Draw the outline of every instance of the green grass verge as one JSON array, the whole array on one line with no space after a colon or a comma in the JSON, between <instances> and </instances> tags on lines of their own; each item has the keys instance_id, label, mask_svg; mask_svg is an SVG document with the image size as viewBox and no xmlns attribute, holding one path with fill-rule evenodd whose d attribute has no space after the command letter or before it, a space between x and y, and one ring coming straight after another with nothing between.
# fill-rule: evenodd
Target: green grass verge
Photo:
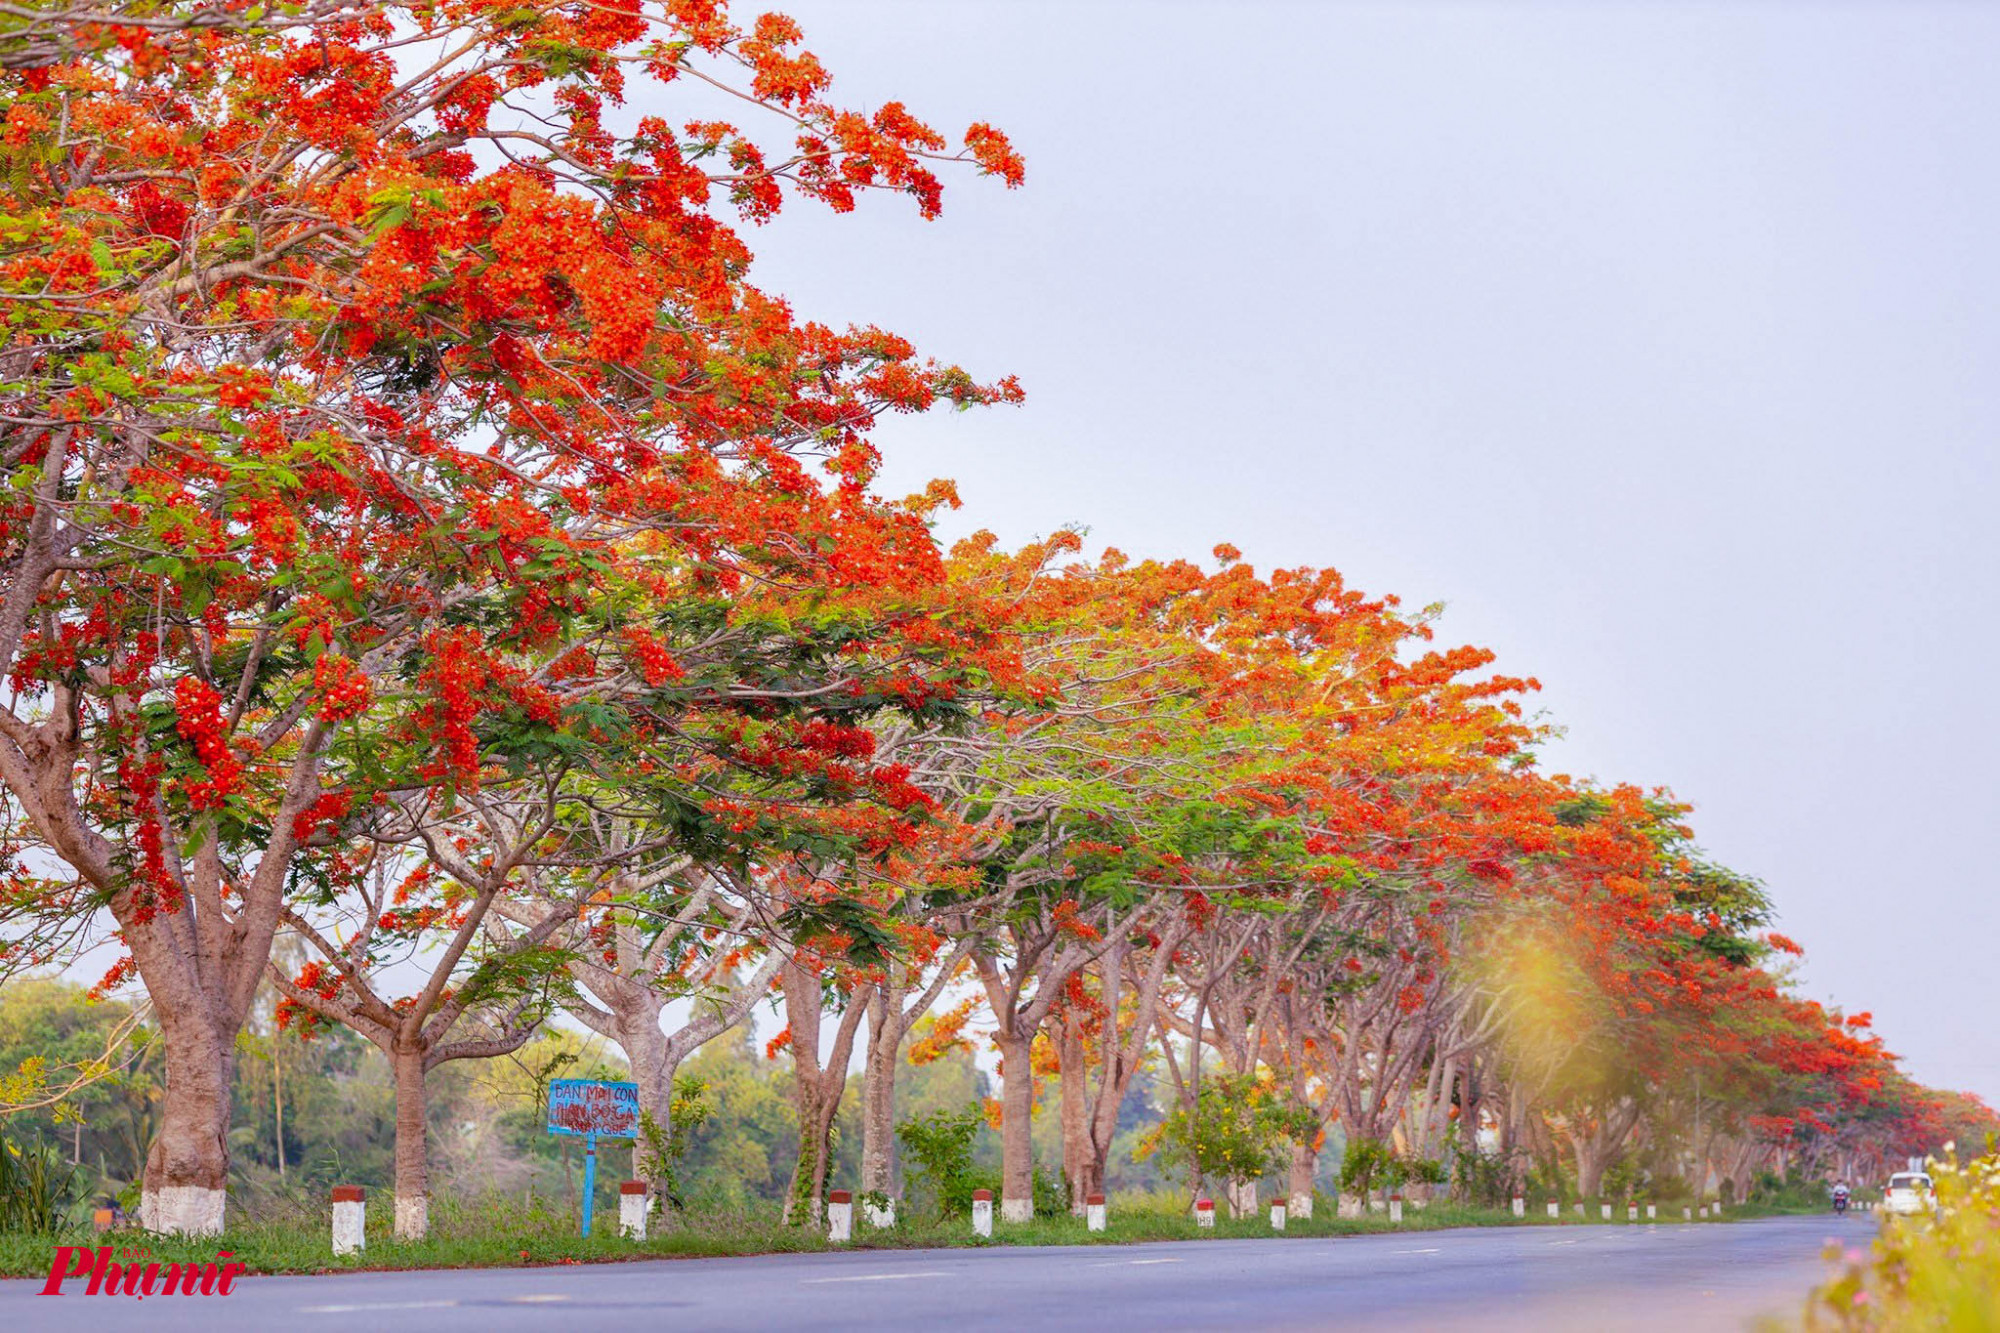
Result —
<instances>
[{"instance_id":1,"label":"green grass verge","mask_svg":"<svg viewBox=\"0 0 2000 1333\"><path fill-rule=\"evenodd\" d=\"M669 1222L643 1243L617 1237L615 1212L596 1215L597 1234L587 1240L575 1234L575 1222L540 1211L512 1219L489 1208L439 1207L429 1239L403 1244L390 1237L384 1204L371 1208L367 1247L362 1255L336 1259L330 1252L328 1223L302 1220L241 1224L218 1238L195 1241L123 1231L99 1240L86 1233L61 1236L0 1235L0 1276L46 1277L57 1245L110 1243L119 1248L143 1249L161 1262L212 1261L220 1250L227 1250L253 1274L310 1273L476 1267L505 1267L848 1250L1128 1244L1140 1242L1272 1238L1267 1217L1236 1220L1219 1215L1212 1230L1200 1228L1178 1207L1147 1198L1122 1207L1114 1200L1105 1232L1091 1233L1082 1220L1062 1215L1014 1225L997 1224L991 1239L975 1237L967 1220L902 1219L892 1230L859 1229L852 1244L832 1246L820 1234L746 1215ZM1518 1221L1507 1211L1439 1204L1423 1209L1407 1208L1400 1227L1378 1212L1355 1220L1326 1216L1289 1221L1283 1239L1414 1232L1473 1226L1630 1226L1619 1207L1611 1223L1567 1212L1557 1221L1536 1210ZM1731 1211L1730 1221L1784 1211L1751 1205ZM1660 1223L1681 1222L1677 1205L1661 1209Z\"/></svg>"}]
</instances>

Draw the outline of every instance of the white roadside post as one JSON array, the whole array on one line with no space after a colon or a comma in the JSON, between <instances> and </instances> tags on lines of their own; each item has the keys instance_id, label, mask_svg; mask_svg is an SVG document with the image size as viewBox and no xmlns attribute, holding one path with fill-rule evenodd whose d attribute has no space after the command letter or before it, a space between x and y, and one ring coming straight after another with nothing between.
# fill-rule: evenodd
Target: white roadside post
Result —
<instances>
[{"instance_id":1,"label":"white roadside post","mask_svg":"<svg viewBox=\"0 0 2000 1333\"><path fill-rule=\"evenodd\" d=\"M1560 1201L1552 1197L1547 1203L1546 1209L1548 1217L1553 1220L1559 1220L1560 1216Z\"/></svg>"},{"instance_id":2,"label":"white roadside post","mask_svg":"<svg viewBox=\"0 0 2000 1333\"><path fill-rule=\"evenodd\" d=\"M360 1253L365 1247L365 1194L360 1186L334 1186L331 1193L332 1207L331 1243L333 1253L338 1256Z\"/></svg>"},{"instance_id":3,"label":"white roadside post","mask_svg":"<svg viewBox=\"0 0 2000 1333\"><path fill-rule=\"evenodd\" d=\"M1388 1207L1389 1219L1392 1225L1401 1225L1403 1220L1403 1201L1401 1193L1391 1193Z\"/></svg>"},{"instance_id":4,"label":"white roadside post","mask_svg":"<svg viewBox=\"0 0 2000 1333\"><path fill-rule=\"evenodd\" d=\"M648 1188L644 1180L626 1180L620 1182L620 1208L619 1227L621 1236L629 1240L642 1241L646 1238L649 1200Z\"/></svg>"},{"instance_id":5,"label":"white roadside post","mask_svg":"<svg viewBox=\"0 0 2000 1333\"><path fill-rule=\"evenodd\" d=\"M1639 1210L1637 1203L1628 1202L1626 1213L1628 1222L1635 1222L1638 1220Z\"/></svg>"},{"instance_id":6,"label":"white roadside post","mask_svg":"<svg viewBox=\"0 0 2000 1333\"><path fill-rule=\"evenodd\" d=\"M1105 1196L1101 1194L1090 1194L1086 1200L1086 1218L1087 1230L1091 1232L1103 1232L1106 1228L1106 1205Z\"/></svg>"},{"instance_id":7,"label":"white roadside post","mask_svg":"<svg viewBox=\"0 0 2000 1333\"><path fill-rule=\"evenodd\" d=\"M828 1193L829 1242L844 1243L851 1239L852 1229L852 1199L850 1190L835 1190Z\"/></svg>"},{"instance_id":8,"label":"white roadside post","mask_svg":"<svg viewBox=\"0 0 2000 1333\"><path fill-rule=\"evenodd\" d=\"M1288 1216L1309 1221L1313 1216L1313 1192L1309 1189L1302 1192L1296 1192L1291 1195L1288 1202Z\"/></svg>"},{"instance_id":9,"label":"white roadside post","mask_svg":"<svg viewBox=\"0 0 2000 1333\"><path fill-rule=\"evenodd\" d=\"M1612 1205L1607 1202L1600 1204L1601 1221L1609 1222L1612 1217Z\"/></svg>"},{"instance_id":10,"label":"white roadside post","mask_svg":"<svg viewBox=\"0 0 2000 1333\"><path fill-rule=\"evenodd\" d=\"M1646 1216L1648 1221L1652 1221L1657 1219L1657 1205L1650 1203L1646 1204Z\"/></svg>"},{"instance_id":11,"label":"white roadside post","mask_svg":"<svg viewBox=\"0 0 2000 1333\"><path fill-rule=\"evenodd\" d=\"M975 1236L988 1237L992 1236L993 1218L992 1191L984 1189L974 1190L972 1206L972 1223Z\"/></svg>"},{"instance_id":12,"label":"white roadside post","mask_svg":"<svg viewBox=\"0 0 2000 1333\"><path fill-rule=\"evenodd\" d=\"M1517 1218L1524 1218L1526 1206L1524 1197L1516 1195L1511 1198L1511 1207L1512 1215Z\"/></svg>"},{"instance_id":13,"label":"white roadside post","mask_svg":"<svg viewBox=\"0 0 2000 1333\"><path fill-rule=\"evenodd\" d=\"M1287 1218L1287 1206L1283 1203L1274 1203L1270 1210L1270 1221L1273 1231L1281 1232L1285 1230Z\"/></svg>"},{"instance_id":14,"label":"white roadside post","mask_svg":"<svg viewBox=\"0 0 2000 1333\"><path fill-rule=\"evenodd\" d=\"M1194 1212L1196 1224L1199 1228L1213 1228L1215 1223L1215 1212L1213 1199L1199 1198L1194 1203Z\"/></svg>"}]
</instances>

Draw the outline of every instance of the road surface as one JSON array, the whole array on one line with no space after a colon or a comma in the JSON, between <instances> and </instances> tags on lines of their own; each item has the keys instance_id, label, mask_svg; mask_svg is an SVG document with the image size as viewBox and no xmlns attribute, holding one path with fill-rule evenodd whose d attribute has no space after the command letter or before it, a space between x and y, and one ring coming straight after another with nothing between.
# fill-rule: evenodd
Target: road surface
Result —
<instances>
[{"instance_id":1,"label":"road surface","mask_svg":"<svg viewBox=\"0 0 2000 1333\"><path fill-rule=\"evenodd\" d=\"M244 1277L229 1297L131 1297L39 1296L40 1281L0 1282L0 1333L63 1333L125 1328L220 1333L226 1330L434 1330L438 1333L510 1333L514 1330L951 1330L1211 1330L1278 1329L1670 1330L1741 1330L1762 1315L1795 1322L1807 1290L1826 1273L1818 1253L1829 1238L1864 1245L1874 1228L1871 1217L1830 1215L1714 1225L1627 1225L1472 1229L1329 1239L1220 1240L1113 1246L859 1252L516 1269L347 1274L310 1277Z\"/></svg>"}]
</instances>

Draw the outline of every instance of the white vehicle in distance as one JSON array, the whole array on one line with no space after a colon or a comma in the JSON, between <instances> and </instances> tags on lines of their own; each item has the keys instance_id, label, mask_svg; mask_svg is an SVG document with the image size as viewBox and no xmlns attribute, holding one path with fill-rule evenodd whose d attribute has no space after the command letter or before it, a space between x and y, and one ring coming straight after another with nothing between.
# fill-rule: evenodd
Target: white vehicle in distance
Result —
<instances>
[{"instance_id":1,"label":"white vehicle in distance","mask_svg":"<svg viewBox=\"0 0 2000 1333\"><path fill-rule=\"evenodd\" d=\"M1884 1191L1881 1207L1885 1212L1909 1215L1930 1212L1936 1208L1931 1179L1927 1174L1917 1172L1905 1172L1892 1175Z\"/></svg>"}]
</instances>

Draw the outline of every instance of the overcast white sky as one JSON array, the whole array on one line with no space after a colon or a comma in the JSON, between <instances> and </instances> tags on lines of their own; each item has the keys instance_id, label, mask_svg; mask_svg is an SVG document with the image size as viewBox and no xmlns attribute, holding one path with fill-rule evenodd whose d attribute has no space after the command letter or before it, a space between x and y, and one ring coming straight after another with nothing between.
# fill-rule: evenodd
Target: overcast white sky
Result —
<instances>
[{"instance_id":1,"label":"overcast white sky","mask_svg":"<svg viewBox=\"0 0 2000 1333\"><path fill-rule=\"evenodd\" d=\"M1027 189L963 182L931 225L895 205L836 220L802 208L753 236L760 281L817 319L878 322L983 375L1020 374L1026 407L903 422L882 435L898 491L954 476L968 501L948 535L984 525L1013 542L1073 522L1136 554L1199 556L1228 539L1259 564L1332 563L1363 588L1449 604L1445 635L1497 648L1503 668L1541 677L1546 708L1569 729L1552 766L1677 790L1714 855L1769 882L1818 996L1867 1010L1920 1079L2000 1098L2000 1026L1992 1018L1995 692L2000 313L1999 7L1978 4L1176 3L784 0L850 100L899 99L953 133L980 117L1010 130L1030 162Z\"/></svg>"}]
</instances>

